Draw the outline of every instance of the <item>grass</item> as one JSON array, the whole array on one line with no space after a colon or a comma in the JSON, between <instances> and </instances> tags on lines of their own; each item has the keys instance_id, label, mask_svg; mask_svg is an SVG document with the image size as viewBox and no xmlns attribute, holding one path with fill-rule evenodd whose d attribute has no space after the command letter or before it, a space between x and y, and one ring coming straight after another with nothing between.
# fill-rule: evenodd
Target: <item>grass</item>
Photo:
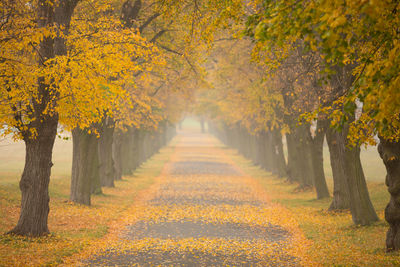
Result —
<instances>
[{"instance_id":1,"label":"grass","mask_svg":"<svg viewBox=\"0 0 400 267\"><path fill-rule=\"evenodd\" d=\"M381 221L369 226L357 226L352 223L351 214L347 212L327 212L331 199L316 200L315 191L293 193L297 185L289 183L282 179L276 177L254 165L248 160L239 155L235 150L227 149L227 152L238 165L249 175L255 178L267 193L271 201L279 203L289 209L294 215L307 238L314 242L308 254L320 264L326 266L400 266L400 253L385 253L385 237L388 226L383 217L385 207L389 200L389 194L383 180L385 173L380 171L379 158L363 152L362 159L364 163L366 159L370 163L365 168L371 199ZM328 185L332 193L332 180L328 176Z\"/></svg>"},{"instance_id":2,"label":"grass","mask_svg":"<svg viewBox=\"0 0 400 267\"><path fill-rule=\"evenodd\" d=\"M49 226L52 235L39 238L30 238L7 235L0 235L0 266L48 266L63 263L65 259L72 255L81 253L91 245L101 243L113 230L116 226L124 223L124 214L128 212L139 192L149 188L160 174L165 163L173 152L174 146L166 147L136 170L132 176L124 177L122 181L116 181L115 188L103 188L104 194L92 196L92 206L88 207L68 202L70 183L70 178L72 151L72 141L57 139L55 146L53 158L54 164L49 190L51 199L50 203ZM1 140L0 145L0 233L5 233L16 225L19 216L20 194L18 183L23 168L24 148L22 143L13 143L9 140Z\"/></svg>"}]
</instances>

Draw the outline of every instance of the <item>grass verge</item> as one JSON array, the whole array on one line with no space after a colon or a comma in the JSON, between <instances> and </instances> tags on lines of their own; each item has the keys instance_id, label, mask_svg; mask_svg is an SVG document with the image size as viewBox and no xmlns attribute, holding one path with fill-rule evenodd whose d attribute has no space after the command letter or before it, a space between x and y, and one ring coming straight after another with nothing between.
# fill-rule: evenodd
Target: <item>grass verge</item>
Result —
<instances>
[{"instance_id":1,"label":"grass verge","mask_svg":"<svg viewBox=\"0 0 400 267\"><path fill-rule=\"evenodd\" d=\"M277 178L259 167L254 165L248 160L239 155L236 150L226 149L227 153L232 159L243 171L257 180L269 197L270 201L280 203L294 213L300 227L308 239L312 240L312 244L311 248L308 252L310 257L317 263L326 266L400 266L400 253L385 253L385 239L388 226L383 217L384 209L389 200L389 196L386 186L381 182L369 182L368 186L370 193L371 199L379 215L380 221L369 226L357 226L352 223L351 213L347 212L327 212L331 200L330 198L319 200L315 199L315 192L303 192L293 193L297 185L286 182L285 179ZM328 180L331 193L332 191L332 181Z\"/></svg>"},{"instance_id":2,"label":"grass verge","mask_svg":"<svg viewBox=\"0 0 400 267\"><path fill-rule=\"evenodd\" d=\"M124 215L134 203L136 196L152 185L160 174L165 164L169 159L174 150L174 146L168 146L155 155L136 170L132 176L125 177L120 181L116 181L115 188L103 188L103 194L92 196L92 206L89 207L68 202L70 183L70 178L66 176L52 180L50 184L50 193L51 199L50 203L49 226L52 235L39 238L30 238L7 235L0 235L0 266L49 266L63 263L65 259L72 255L80 253L91 245L99 243L118 225L125 222ZM17 222L19 214L20 194L18 187L18 179L14 172L9 174L2 174L2 183L0 183L0 233L8 232Z\"/></svg>"}]
</instances>

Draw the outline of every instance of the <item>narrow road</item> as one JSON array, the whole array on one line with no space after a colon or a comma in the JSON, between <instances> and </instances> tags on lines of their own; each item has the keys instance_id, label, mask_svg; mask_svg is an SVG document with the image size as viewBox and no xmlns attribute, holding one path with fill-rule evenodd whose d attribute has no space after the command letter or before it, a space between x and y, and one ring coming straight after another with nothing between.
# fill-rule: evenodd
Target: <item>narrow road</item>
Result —
<instances>
[{"instance_id":1,"label":"narrow road","mask_svg":"<svg viewBox=\"0 0 400 267\"><path fill-rule=\"evenodd\" d=\"M175 139L175 152L170 161L165 167L156 190L148 198L143 207L145 211L138 221L129 226L121 238L120 248L112 248L90 260L89 265L96 266L223 266L300 266L300 261L291 251L296 250L296 246L292 246L293 234L290 228L292 224L285 213L280 214L281 208L267 202L262 190L252 178L245 175L232 161L228 156L220 142L210 135L193 132L181 132Z\"/></svg>"}]
</instances>

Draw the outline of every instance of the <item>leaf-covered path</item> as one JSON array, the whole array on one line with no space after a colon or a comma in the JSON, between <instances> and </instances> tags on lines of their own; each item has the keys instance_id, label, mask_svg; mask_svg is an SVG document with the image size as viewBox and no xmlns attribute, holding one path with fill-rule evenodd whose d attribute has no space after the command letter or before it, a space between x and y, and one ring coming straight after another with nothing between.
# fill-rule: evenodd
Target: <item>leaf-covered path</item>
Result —
<instances>
[{"instance_id":1,"label":"leaf-covered path","mask_svg":"<svg viewBox=\"0 0 400 267\"><path fill-rule=\"evenodd\" d=\"M304 256L306 241L291 213L279 205L268 202L268 198L254 179L248 177L232 162L221 143L210 135L193 132L181 132L174 141L175 151L170 161L166 165L157 183L152 190L143 195L144 200L137 209L139 213L114 245L85 263L90 265L121 266L233 266L299 266L305 263Z\"/></svg>"}]
</instances>

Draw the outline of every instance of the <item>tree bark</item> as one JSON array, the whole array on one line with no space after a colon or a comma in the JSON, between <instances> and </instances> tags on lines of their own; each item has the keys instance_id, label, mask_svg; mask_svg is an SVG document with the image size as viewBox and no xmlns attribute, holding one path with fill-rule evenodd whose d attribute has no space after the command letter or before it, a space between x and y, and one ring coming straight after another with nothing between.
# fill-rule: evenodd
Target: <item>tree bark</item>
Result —
<instances>
[{"instance_id":1,"label":"tree bark","mask_svg":"<svg viewBox=\"0 0 400 267\"><path fill-rule=\"evenodd\" d=\"M316 191L317 195L317 199L325 198L330 196L325 177L323 165L323 145L326 131L328 126L326 121L322 120L318 120L317 125L315 136L310 140L311 150L312 162L314 177L314 184Z\"/></svg>"},{"instance_id":2,"label":"tree bark","mask_svg":"<svg viewBox=\"0 0 400 267\"><path fill-rule=\"evenodd\" d=\"M145 130L137 130L135 138L135 148L134 157L136 158L137 162L137 166L139 166L144 162L146 161L146 133L143 131Z\"/></svg>"},{"instance_id":3,"label":"tree bark","mask_svg":"<svg viewBox=\"0 0 400 267\"><path fill-rule=\"evenodd\" d=\"M272 152L272 142L271 133L268 131L264 131L262 134L262 147L264 151L263 155L264 155L263 161L263 165L264 169L270 172L273 172L274 170L274 158Z\"/></svg>"},{"instance_id":4,"label":"tree bark","mask_svg":"<svg viewBox=\"0 0 400 267\"><path fill-rule=\"evenodd\" d=\"M385 209L385 219L389 224L389 228L387 232L386 241L386 247L387 251L394 251L400 249L400 142L390 141L380 136L380 142L378 146L378 150L381 157L385 165L387 172L385 184L388 186L388 190L390 194L390 201Z\"/></svg>"},{"instance_id":5,"label":"tree bark","mask_svg":"<svg viewBox=\"0 0 400 267\"><path fill-rule=\"evenodd\" d=\"M376 213L370 199L360 159L360 146L353 147L349 147L347 140L347 136L349 127L347 123L343 128L341 132L336 133L337 137L336 139L339 162L344 171L345 185L348 191L349 201L353 222L360 225L367 225L378 220Z\"/></svg>"},{"instance_id":6,"label":"tree bark","mask_svg":"<svg viewBox=\"0 0 400 267\"><path fill-rule=\"evenodd\" d=\"M115 174L113 158L112 157L112 149L114 129L115 124L111 118L108 117L103 120L101 127L100 137L98 141L98 148L99 166L100 178L101 186L108 187L114 187Z\"/></svg>"},{"instance_id":7,"label":"tree bark","mask_svg":"<svg viewBox=\"0 0 400 267\"><path fill-rule=\"evenodd\" d=\"M266 146L267 144L266 151L268 160L269 168L270 172L271 172L276 175L278 175L278 170L277 153L275 144L275 140L274 133L271 131L267 131L266 134Z\"/></svg>"},{"instance_id":8,"label":"tree bark","mask_svg":"<svg viewBox=\"0 0 400 267\"><path fill-rule=\"evenodd\" d=\"M73 157L72 168L71 183L70 200L76 203L87 205L91 205L91 195L93 186L98 173L97 146L97 140L96 136L78 128L77 128L72 131L73 145Z\"/></svg>"},{"instance_id":9,"label":"tree bark","mask_svg":"<svg viewBox=\"0 0 400 267\"><path fill-rule=\"evenodd\" d=\"M297 163L296 163L298 159L297 151L295 145L294 135L291 133L287 133L286 136L287 151L288 155L287 172L288 178L290 182L300 181L299 180L299 173L297 169Z\"/></svg>"},{"instance_id":10,"label":"tree bark","mask_svg":"<svg viewBox=\"0 0 400 267\"><path fill-rule=\"evenodd\" d=\"M299 173L299 177L300 187L304 188L308 188L314 186L314 172L312 164L312 158L310 149L309 144L309 130L306 125L302 125L295 128L294 132L296 155L297 153L297 160L295 161L296 169Z\"/></svg>"},{"instance_id":11,"label":"tree bark","mask_svg":"<svg viewBox=\"0 0 400 267\"><path fill-rule=\"evenodd\" d=\"M100 166L98 154L98 138L95 136L93 136L93 145L91 157L92 162L90 163L93 167L92 171L93 171L91 182L91 194L99 195L103 193L102 191L100 177Z\"/></svg>"},{"instance_id":12,"label":"tree bark","mask_svg":"<svg viewBox=\"0 0 400 267\"><path fill-rule=\"evenodd\" d=\"M49 230L47 225L49 209L49 199L48 186L49 186L52 163L52 151L57 131L57 117L50 117L46 116L42 123L37 123L37 137L33 140L30 136L25 140L26 150L25 167L19 185L22 195L20 216L16 227L9 232L18 235L37 236L49 234Z\"/></svg>"},{"instance_id":13,"label":"tree bark","mask_svg":"<svg viewBox=\"0 0 400 267\"><path fill-rule=\"evenodd\" d=\"M143 161L143 153L142 149L143 145L143 134L142 130L138 129L135 129L133 136L132 143L132 149L131 153L132 153L131 161L131 165L134 171L137 167L139 167Z\"/></svg>"},{"instance_id":14,"label":"tree bark","mask_svg":"<svg viewBox=\"0 0 400 267\"><path fill-rule=\"evenodd\" d=\"M283 177L287 176L286 169L286 163L283 151L282 135L280 131L280 129L274 129L272 132L273 137L274 149L275 162L276 166L277 174L279 177Z\"/></svg>"},{"instance_id":15,"label":"tree bark","mask_svg":"<svg viewBox=\"0 0 400 267\"><path fill-rule=\"evenodd\" d=\"M360 158L360 146L355 147L351 148L346 147L346 156L345 160L346 166L346 175L350 196L350 206L353 220L354 224L367 225L379 220L374 208L370 199L368 190Z\"/></svg>"},{"instance_id":16,"label":"tree bark","mask_svg":"<svg viewBox=\"0 0 400 267\"><path fill-rule=\"evenodd\" d=\"M122 142L123 146L121 147L122 167L122 174L125 175L131 175L134 169L133 165L134 159L133 152L134 154L134 139L135 129L133 128L128 128L128 129L122 136Z\"/></svg>"},{"instance_id":17,"label":"tree bark","mask_svg":"<svg viewBox=\"0 0 400 267\"><path fill-rule=\"evenodd\" d=\"M123 144L122 142L123 134L120 130L116 129L115 129L113 138L112 151L112 156L114 164L115 176L115 180L121 180L122 178L123 166L122 157L122 150Z\"/></svg>"},{"instance_id":18,"label":"tree bark","mask_svg":"<svg viewBox=\"0 0 400 267\"><path fill-rule=\"evenodd\" d=\"M329 210L342 210L350 208L350 203L349 192L347 187L346 178L344 170L344 159L343 150L340 149L339 144L341 143L339 140L341 137L340 133L331 128L327 128L326 138L329 149L331 166L333 179L333 199L329 208Z\"/></svg>"}]
</instances>

